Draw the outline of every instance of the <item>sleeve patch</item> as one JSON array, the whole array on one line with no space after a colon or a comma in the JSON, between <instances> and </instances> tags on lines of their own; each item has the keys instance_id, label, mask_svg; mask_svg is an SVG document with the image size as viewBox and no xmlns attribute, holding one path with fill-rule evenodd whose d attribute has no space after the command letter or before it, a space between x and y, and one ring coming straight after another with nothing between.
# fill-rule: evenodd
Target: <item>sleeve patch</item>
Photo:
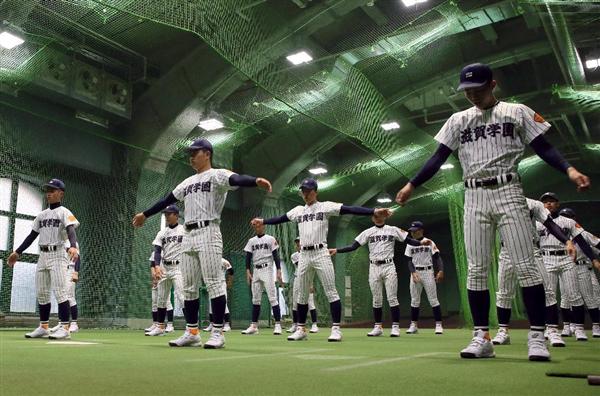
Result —
<instances>
[{"instance_id":1,"label":"sleeve patch","mask_svg":"<svg viewBox=\"0 0 600 396\"><path fill-rule=\"evenodd\" d=\"M546 122L544 118L539 114L538 113L534 113L534 117L533 117L535 122L542 123Z\"/></svg>"}]
</instances>

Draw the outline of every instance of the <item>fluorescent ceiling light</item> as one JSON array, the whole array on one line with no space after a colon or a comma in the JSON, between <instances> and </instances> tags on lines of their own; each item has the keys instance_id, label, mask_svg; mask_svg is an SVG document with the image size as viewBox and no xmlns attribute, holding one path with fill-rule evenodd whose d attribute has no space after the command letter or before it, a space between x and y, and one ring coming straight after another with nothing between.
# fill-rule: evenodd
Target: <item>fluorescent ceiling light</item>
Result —
<instances>
[{"instance_id":1,"label":"fluorescent ceiling light","mask_svg":"<svg viewBox=\"0 0 600 396\"><path fill-rule=\"evenodd\" d=\"M443 164L441 167L441 169L445 170L446 169L453 169L454 167L454 165L450 163L446 163L448 164Z\"/></svg>"},{"instance_id":2,"label":"fluorescent ceiling light","mask_svg":"<svg viewBox=\"0 0 600 396\"><path fill-rule=\"evenodd\" d=\"M407 7L409 7L417 4L426 2L428 0L402 0L403 4Z\"/></svg>"},{"instance_id":3,"label":"fluorescent ceiling light","mask_svg":"<svg viewBox=\"0 0 600 396\"><path fill-rule=\"evenodd\" d=\"M586 62L586 68L589 69L594 69L599 67L600 65L600 59L587 59Z\"/></svg>"},{"instance_id":4,"label":"fluorescent ceiling light","mask_svg":"<svg viewBox=\"0 0 600 396\"><path fill-rule=\"evenodd\" d=\"M381 124L381 127L386 131L398 129L400 128L400 125L396 122L394 121L392 122Z\"/></svg>"},{"instance_id":5,"label":"fluorescent ceiling light","mask_svg":"<svg viewBox=\"0 0 600 396\"><path fill-rule=\"evenodd\" d=\"M292 64L297 65L310 62L313 59L308 53L304 51L300 51L300 52L287 56L286 59L292 63Z\"/></svg>"},{"instance_id":6,"label":"fluorescent ceiling light","mask_svg":"<svg viewBox=\"0 0 600 396\"><path fill-rule=\"evenodd\" d=\"M0 33L0 46L1 46L6 49L11 49L24 43L23 39L10 33L6 31Z\"/></svg>"},{"instance_id":7,"label":"fluorescent ceiling light","mask_svg":"<svg viewBox=\"0 0 600 396\"><path fill-rule=\"evenodd\" d=\"M383 193L378 196L377 201L379 203L391 203L392 201L392 200L390 195L386 193Z\"/></svg>"},{"instance_id":8,"label":"fluorescent ceiling light","mask_svg":"<svg viewBox=\"0 0 600 396\"><path fill-rule=\"evenodd\" d=\"M309 172L314 175L319 175L326 174L328 171L325 164L319 161L316 162L316 163L309 168Z\"/></svg>"},{"instance_id":9,"label":"fluorescent ceiling light","mask_svg":"<svg viewBox=\"0 0 600 396\"><path fill-rule=\"evenodd\" d=\"M200 121L198 125L201 128L207 131L215 130L223 128L224 124L220 121L216 119L212 118Z\"/></svg>"}]
</instances>

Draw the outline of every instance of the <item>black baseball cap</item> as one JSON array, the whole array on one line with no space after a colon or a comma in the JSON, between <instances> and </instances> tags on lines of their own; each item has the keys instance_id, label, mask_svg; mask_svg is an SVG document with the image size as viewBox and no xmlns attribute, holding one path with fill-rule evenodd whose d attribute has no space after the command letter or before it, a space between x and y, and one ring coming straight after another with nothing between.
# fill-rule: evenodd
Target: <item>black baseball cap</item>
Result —
<instances>
[{"instance_id":1,"label":"black baseball cap","mask_svg":"<svg viewBox=\"0 0 600 396\"><path fill-rule=\"evenodd\" d=\"M538 201L544 202L549 200L553 200L559 202L559 198L558 198L557 194L556 194L552 192L547 192L543 194L542 194Z\"/></svg>"},{"instance_id":2,"label":"black baseball cap","mask_svg":"<svg viewBox=\"0 0 600 396\"><path fill-rule=\"evenodd\" d=\"M575 219L576 215L575 211L573 209L569 208L564 208L559 211L559 215L573 219Z\"/></svg>"},{"instance_id":3,"label":"black baseball cap","mask_svg":"<svg viewBox=\"0 0 600 396\"><path fill-rule=\"evenodd\" d=\"M460 83L456 91L464 91L465 89L481 87L492 81L493 75L491 68L488 65L480 63L476 63L465 66L460 73Z\"/></svg>"},{"instance_id":4,"label":"black baseball cap","mask_svg":"<svg viewBox=\"0 0 600 396\"><path fill-rule=\"evenodd\" d=\"M210 152L212 155L213 151L213 147L211 143L206 139L201 138L193 141L192 143L187 149L189 152L199 150L206 150Z\"/></svg>"},{"instance_id":5,"label":"black baseball cap","mask_svg":"<svg viewBox=\"0 0 600 396\"><path fill-rule=\"evenodd\" d=\"M315 179L311 178L307 178L303 180L300 186L300 189L304 189L313 190L317 191L318 187L317 181Z\"/></svg>"},{"instance_id":6,"label":"black baseball cap","mask_svg":"<svg viewBox=\"0 0 600 396\"><path fill-rule=\"evenodd\" d=\"M422 222L420 221L413 221L411 224L410 228L408 230L409 232L413 232L424 228L424 226Z\"/></svg>"},{"instance_id":7,"label":"black baseball cap","mask_svg":"<svg viewBox=\"0 0 600 396\"><path fill-rule=\"evenodd\" d=\"M50 189L59 189L63 191L65 191L65 184L62 180L54 178L41 187L45 190L52 188Z\"/></svg>"},{"instance_id":8,"label":"black baseball cap","mask_svg":"<svg viewBox=\"0 0 600 396\"><path fill-rule=\"evenodd\" d=\"M296 237L294 240L294 242L300 242L300 237Z\"/></svg>"},{"instance_id":9,"label":"black baseball cap","mask_svg":"<svg viewBox=\"0 0 600 396\"><path fill-rule=\"evenodd\" d=\"M162 212L165 213L174 213L179 214L179 208L175 205L174 204L166 207Z\"/></svg>"}]
</instances>

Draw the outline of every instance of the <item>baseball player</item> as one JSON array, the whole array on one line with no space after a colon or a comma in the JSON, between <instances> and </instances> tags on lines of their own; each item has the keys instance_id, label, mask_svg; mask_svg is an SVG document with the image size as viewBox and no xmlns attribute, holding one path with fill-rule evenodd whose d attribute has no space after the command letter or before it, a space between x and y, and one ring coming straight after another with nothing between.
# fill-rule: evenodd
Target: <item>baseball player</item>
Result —
<instances>
[{"instance_id":1,"label":"baseball player","mask_svg":"<svg viewBox=\"0 0 600 396\"><path fill-rule=\"evenodd\" d=\"M228 301L227 289L231 289L233 285L233 279L234 271L233 267L229 261L222 257L223 275L223 279L222 281L225 285L226 294L225 295ZM231 331L231 325L230 312L227 303L225 309L223 332L227 332ZM209 303L209 326L202 330L209 332L213 330L213 319L212 308Z\"/></svg>"},{"instance_id":2,"label":"baseball player","mask_svg":"<svg viewBox=\"0 0 600 396\"><path fill-rule=\"evenodd\" d=\"M163 336L166 332L165 320L167 316L167 301L170 301L170 297L171 289L174 289L175 298L179 306L183 306L183 286L182 275L179 267L181 251L181 246L185 232L184 227L178 222L179 216L179 208L175 205L171 205L163 210L167 226L158 232L153 242L154 250L154 258L153 277L157 284L157 319L158 325L151 331L145 334L148 336Z\"/></svg>"},{"instance_id":3,"label":"baseball player","mask_svg":"<svg viewBox=\"0 0 600 396\"><path fill-rule=\"evenodd\" d=\"M510 344L509 326L512 309L512 301L516 294L516 287L517 281L515 269L504 243L501 240L501 248L498 260L498 291L496 295L496 305L499 328L498 332L492 340L493 345L506 345ZM534 250L534 258L538 269L542 276L545 292L546 316L546 336L553 347L564 347L565 345L558 330L558 311L556 294L549 282L548 274L543 262L542 256L539 246L539 237L536 231L533 236ZM575 248L573 243L569 240L562 230L552 219L549 212L541 201L526 198L532 224L535 229L536 221L546 227L551 234L564 243L567 251L571 256L575 256Z\"/></svg>"},{"instance_id":4,"label":"baseball player","mask_svg":"<svg viewBox=\"0 0 600 396\"><path fill-rule=\"evenodd\" d=\"M271 192L271 182L263 178L237 174L228 170L212 168L213 146L207 139L197 139L188 147L191 167L196 171L195 175L189 177L182 182L168 195L146 211L136 214L133 219L133 227L142 227L146 219L178 201L183 201L185 208L184 214L186 231L184 235L181 248L180 269L183 275L184 293L184 314L186 318L186 329L183 335L168 344L175 347L192 346L202 346L198 329L199 285L201 278L206 285L211 303L214 322L210 337L203 348L212 349L223 348L225 341L222 331L226 304L225 288L222 279L222 237L219 225L220 217L228 192L239 187L259 187Z\"/></svg>"},{"instance_id":5,"label":"baseball player","mask_svg":"<svg viewBox=\"0 0 600 396\"><path fill-rule=\"evenodd\" d=\"M297 328L298 317L297 304L297 300L299 289L297 285L298 276L295 276L292 285L292 313L293 323L291 327L285 331L288 333L294 333ZM308 300L308 305L312 323L309 332L312 333L318 333L319 330L318 325L318 317L315 302L314 289L314 285L311 285ZM299 259L300 261L300 238L296 237L294 241L296 251L291 256L291 260L293 264L295 272L297 274Z\"/></svg>"},{"instance_id":6,"label":"baseball player","mask_svg":"<svg viewBox=\"0 0 600 396\"><path fill-rule=\"evenodd\" d=\"M273 276L273 263L276 268L276 276L278 283L282 283L281 265L279 255L279 246L276 239L273 236L265 234L265 228L264 224L254 225L256 235L249 239L244 249L246 256L246 278L248 283L251 287L253 308L252 313L252 321L250 325L242 334L249 335L258 334L258 319L260 314L262 294L266 291L271 306L275 323L273 335L281 335L282 331L281 324L281 316L277 293Z\"/></svg>"},{"instance_id":7,"label":"baseball player","mask_svg":"<svg viewBox=\"0 0 600 396\"><path fill-rule=\"evenodd\" d=\"M434 315L435 325L434 333L437 335L443 334L442 318L441 307L437 297L437 292L436 283L443 281L444 275L444 271L443 262L436 244L431 240L424 237L424 227L422 221L413 221L409 230L411 237L420 242L425 241L431 241L427 246L413 247L415 246L406 246L405 255L408 259L408 265L411 276L409 283L409 287L411 296L411 322L406 334L414 334L418 332L418 323L422 290L425 289L426 294Z\"/></svg>"},{"instance_id":8,"label":"baseball player","mask_svg":"<svg viewBox=\"0 0 600 396\"><path fill-rule=\"evenodd\" d=\"M299 290L297 302L298 314L298 322L296 331L288 337L289 341L303 340L307 338L305 325L308 311L308 297L315 272L319 277L325 293L330 303L332 322L331 333L327 340L331 342L338 342L342 340L342 334L340 327L342 307L338 293L335 287L335 275L332 261L327 248L327 236L330 217L347 214L364 215L371 215L375 214L388 217L392 214L388 208L380 208L376 209L342 205L344 204L328 201L320 203L317 199L318 182L310 177L301 182L300 189L306 206L298 206L281 216L269 219L255 218L251 223L254 227L263 224L279 224L290 221L298 223L301 248L297 274L298 279L296 284Z\"/></svg>"},{"instance_id":9,"label":"baseball player","mask_svg":"<svg viewBox=\"0 0 600 396\"><path fill-rule=\"evenodd\" d=\"M61 205L65 190L65 183L58 179L52 179L43 186L49 207L38 214L33 223L32 230L19 247L8 256L8 266L13 267L21 255L35 240L39 236L39 245L40 253L36 269L36 287L40 321L40 326L30 333L25 334L25 338L38 338L47 337L51 339L70 339L69 318L70 310L67 280L67 268L69 260L77 260L78 256L77 241L75 230L80 224L71 211ZM50 298L51 289L53 291L58 303L58 313L60 325L56 331L49 333L48 324L51 309ZM64 241L68 238L70 245L67 252L64 248Z\"/></svg>"},{"instance_id":10,"label":"baseball player","mask_svg":"<svg viewBox=\"0 0 600 396\"><path fill-rule=\"evenodd\" d=\"M79 279L80 262L81 258L79 254L76 260L70 260L67 267L66 280L67 291L69 295L68 299L70 308L71 319L69 327L69 333L74 333L80 331L77 323L78 315L78 310L75 293L76 289L76 285ZM56 331L61 327L60 322L59 322L56 326L50 329L51 334ZM70 245L69 241L64 241L65 250L68 252ZM78 251L80 251L78 244L77 247Z\"/></svg>"},{"instance_id":11,"label":"baseball player","mask_svg":"<svg viewBox=\"0 0 600 396\"><path fill-rule=\"evenodd\" d=\"M406 241L408 245L422 246L422 243L409 237L407 232L397 227L385 225L385 214L372 215L374 226L365 230L356 237L352 245L341 248L333 248L329 250L331 257L337 253L345 253L353 251L368 243L369 251L369 284L373 298L372 302L374 319L374 327L366 336L374 337L383 335L382 319L383 315L383 288L385 288L392 319L391 337L399 337L400 333L399 327L400 311L397 295L398 278L394 262L394 249L396 240L402 242Z\"/></svg>"},{"instance_id":12,"label":"baseball player","mask_svg":"<svg viewBox=\"0 0 600 396\"><path fill-rule=\"evenodd\" d=\"M154 249L149 257L150 267L151 273L150 273L152 281L151 285L151 304L153 323L152 325L144 330L145 333L149 333L158 327L158 290L157 286L158 282L155 278L155 269L156 265L154 257ZM168 321L167 325L165 329L165 333L168 333L174 331L172 323L173 308L170 298L167 301L167 315Z\"/></svg>"},{"instance_id":13,"label":"baseball player","mask_svg":"<svg viewBox=\"0 0 600 396\"><path fill-rule=\"evenodd\" d=\"M592 334L594 338L600 337L600 297L594 293L594 281L598 282L594 272L592 263L577 244L577 253L575 262L579 288L583 299L588 311L592 324ZM600 238L584 230L581 234L588 244L596 249L600 249ZM576 221L576 215L574 210L569 208L564 208L560 210L559 215L569 218Z\"/></svg>"},{"instance_id":14,"label":"baseball player","mask_svg":"<svg viewBox=\"0 0 600 396\"><path fill-rule=\"evenodd\" d=\"M533 253L532 232L526 203L517 169L527 144L546 162L567 175L581 190L589 187L591 180L571 166L542 135L551 127L542 117L525 105L498 101L492 92L496 85L490 66L478 63L462 68L459 89L474 106L452 115L435 137L439 144L437 150L415 177L408 182L397 194L396 201L401 205L405 205L416 188L432 177L455 149L462 167L465 187L464 218L464 236L468 264L467 285L469 303L474 323L474 333L471 343L460 352L462 358L482 358L495 356L489 333L489 311L490 299L487 281L493 243L498 229L516 269L530 323L530 331L528 337L528 354L530 360L549 360L550 356L544 340L545 312L545 294L540 273L536 269Z\"/></svg>"},{"instance_id":15,"label":"baseball player","mask_svg":"<svg viewBox=\"0 0 600 396\"><path fill-rule=\"evenodd\" d=\"M584 330L584 302L578 280L576 265L572 257L567 254L564 243L549 233L542 225L538 223L537 230L540 236L540 243L544 264L548 272L550 286L554 291L559 281L561 285L561 312L567 312L567 317L564 321L569 322L569 316L572 312L572 320L575 325L575 336L577 341L586 341L587 337ZM559 215L560 202L557 195L551 192L547 192L540 197L545 207L549 210L554 221L563 231L589 258L599 269L600 263L591 248L582 235L584 229L572 219ZM554 319L558 322L558 318Z\"/></svg>"}]
</instances>

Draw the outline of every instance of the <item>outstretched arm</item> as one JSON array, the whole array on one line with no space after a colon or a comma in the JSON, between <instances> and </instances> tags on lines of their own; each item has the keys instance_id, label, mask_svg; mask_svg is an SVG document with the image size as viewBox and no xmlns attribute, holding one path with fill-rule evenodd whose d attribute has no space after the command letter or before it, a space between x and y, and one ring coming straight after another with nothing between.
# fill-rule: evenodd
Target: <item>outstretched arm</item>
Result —
<instances>
[{"instance_id":1,"label":"outstretched arm","mask_svg":"<svg viewBox=\"0 0 600 396\"><path fill-rule=\"evenodd\" d=\"M577 252L574 245L572 241L570 241L563 231L553 220L549 215L543 224L552 235L561 242L565 244L567 252L575 261L577 254Z\"/></svg>"},{"instance_id":2,"label":"outstretched arm","mask_svg":"<svg viewBox=\"0 0 600 396\"><path fill-rule=\"evenodd\" d=\"M39 234L39 233L34 230L32 230L19 247L8 256L7 262L8 266L12 268L16 263L20 256L35 240Z\"/></svg>"},{"instance_id":3,"label":"outstretched arm","mask_svg":"<svg viewBox=\"0 0 600 396\"><path fill-rule=\"evenodd\" d=\"M358 241L354 241L352 245L350 245L340 248L335 249L336 251L336 253L345 253L354 251L358 249L361 246Z\"/></svg>"},{"instance_id":4,"label":"outstretched arm","mask_svg":"<svg viewBox=\"0 0 600 396\"><path fill-rule=\"evenodd\" d=\"M159 201L150 208L143 212L136 214L133 219L132 223L134 227L141 227L144 223L147 218L159 212L164 209L168 206L177 202L177 200L172 191L165 197Z\"/></svg>"},{"instance_id":5,"label":"outstretched arm","mask_svg":"<svg viewBox=\"0 0 600 396\"><path fill-rule=\"evenodd\" d=\"M342 205L340 211L340 215L345 215L349 214L356 215L368 216L373 215L382 215L388 218L392 214L391 210L387 208L369 208L365 207L355 206Z\"/></svg>"},{"instance_id":6,"label":"outstretched arm","mask_svg":"<svg viewBox=\"0 0 600 396\"><path fill-rule=\"evenodd\" d=\"M280 216L267 219L257 218L252 219L250 223L254 227L261 225L274 225L281 224L287 222L291 221L290 220L286 214Z\"/></svg>"},{"instance_id":7,"label":"outstretched arm","mask_svg":"<svg viewBox=\"0 0 600 396\"><path fill-rule=\"evenodd\" d=\"M598 259L598 258L591 248L587 241L583 238L584 237L580 234L573 239L573 242L578 244L578 245L586 256L591 260L593 261Z\"/></svg>"},{"instance_id":8,"label":"outstretched arm","mask_svg":"<svg viewBox=\"0 0 600 396\"><path fill-rule=\"evenodd\" d=\"M231 186L248 187L259 187L271 192L272 188L271 184L268 180L263 178L250 176L248 175L232 174L229 178L229 183Z\"/></svg>"}]
</instances>

